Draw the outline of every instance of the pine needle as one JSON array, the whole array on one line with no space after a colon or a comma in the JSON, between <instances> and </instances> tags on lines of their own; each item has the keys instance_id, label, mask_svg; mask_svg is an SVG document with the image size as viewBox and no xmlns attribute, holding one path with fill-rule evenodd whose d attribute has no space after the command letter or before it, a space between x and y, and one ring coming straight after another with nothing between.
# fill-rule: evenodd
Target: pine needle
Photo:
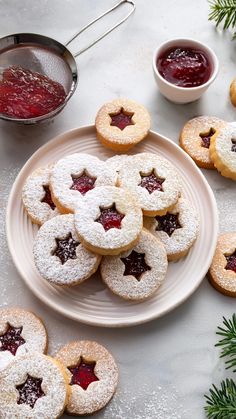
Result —
<instances>
[{"instance_id":1,"label":"pine needle","mask_svg":"<svg viewBox=\"0 0 236 419\"><path fill-rule=\"evenodd\" d=\"M236 386L235 382L231 379L227 379L221 382L221 387L217 388L214 384L209 391L210 395L205 395L207 405L204 408L206 412L208 419L236 419Z\"/></svg>"},{"instance_id":2,"label":"pine needle","mask_svg":"<svg viewBox=\"0 0 236 419\"><path fill-rule=\"evenodd\" d=\"M210 20L212 20L216 22L216 27L218 27L220 23L223 23L223 30L225 30L231 28L235 28L236 24L236 0L209 0L210 8L210 12L208 18ZM236 31L233 36L233 39L236 39Z\"/></svg>"},{"instance_id":3,"label":"pine needle","mask_svg":"<svg viewBox=\"0 0 236 419\"><path fill-rule=\"evenodd\" d=\"M227 357L230 359L226 360L227 369L236 367L236 314L234 313L232 317L232 319L228 319L228 321L224 316L223 319L223 323L225 327L218 327L216 334L222 336L223 338L214 346L220 347L222 348L220 357ZM236 372L236 368L232 371Z\"/></svg>"}]
</instances>

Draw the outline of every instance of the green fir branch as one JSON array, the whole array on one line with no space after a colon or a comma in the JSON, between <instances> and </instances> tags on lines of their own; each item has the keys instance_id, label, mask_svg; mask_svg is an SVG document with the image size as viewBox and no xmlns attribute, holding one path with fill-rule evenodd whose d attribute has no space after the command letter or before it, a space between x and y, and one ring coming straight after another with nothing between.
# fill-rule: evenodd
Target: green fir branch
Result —
<instances>
[{"instance_id":1,"label":"green fir branch","mask_svg":"<svg viewBox=\"0 0 236 419\"><path fill-rule=\"evenodd\" d=\"M221 387L217 388L214 384L209 391L210 395L205 395L207 405L204 408L208 419L236 419L236 386L235 382L231 379L227 379L221 382Z\"/></svg>"},{"instance_id":2,"label":"green fir branch","mask_svg":"<svg viewBox=\"0 0 236 419\"><path fill-rule=\"evenodd\" d=\"M235 28L236 24L236 0L209 0L210 8L210 12L208 18L208 20L217 22L216 23L216 27L218 27L220 23L223 23L223 29L225 30L231 28ZM233 36L233 39L236 39L236 31Z\"/></svg>"},{"instance_id":3,"label":"green fir branch","mask_svg":"<svg viewBox=\"0 0 236 419\"><path fill-rule=\"evenodd\" d=\"M218 327L216 334L222 336L223 338L214 346L221 347L221 353L220 358L226 357L230 358L226 361L226 367L227 369L236 367L236 314L234 313L232 317L232 319L228 319L228 321L224 316L223 319L223 323L225 327ZM236 368L232 371L236 372Z\"/></svg>"}]
</instances>

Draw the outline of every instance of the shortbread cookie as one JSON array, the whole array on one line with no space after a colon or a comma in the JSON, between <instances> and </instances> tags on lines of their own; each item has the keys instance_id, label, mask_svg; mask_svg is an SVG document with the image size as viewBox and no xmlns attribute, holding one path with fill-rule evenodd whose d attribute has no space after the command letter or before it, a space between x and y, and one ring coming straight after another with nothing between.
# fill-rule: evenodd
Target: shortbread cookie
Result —
<instances>
[{"instance_id":1,"label":"shortbread cookie","mask_svg":"<svg viewBox=\"0 0 236 419\"><path fill-rule=\"evenodd\" d=\"M115 187L99 187L87 193L83 200L78 201L75 217L75 226L81 241L85 246L96 253L103 254L117 254L133 247L138 240L142 227L143 221L141 208L137 203L134 196L128 191L124 189Z\"/></svg>"},{"instance_id":2,"label":"shortbread cookie","mask_svg":"<svg viewBox=\"0 0 236 419\"><path fill-rule=\"evenodd\" d=\"M141 153L130 157L129 164L121 166L118 178L118 185L129 190L135 194L137 200L143 211L143 214L151 217L157 215L163 215L174 206L178 199L181 187L179 177L175 169L171 163L164 158L151 153Z\"/></svg>"},{"instance_id":3,"label":"shortbread cookie","mask_svg":"<svg viewBox=\"0 0 236 419\"><path fill-rule=\"evenodd\" d=\"M74 208L77 201L83 197L90 190L98 186L106 185L111 186L116 185L117 178L117 174L115 170L104 162L100 160L96 157L91 155L80 153L74 153L76 154L69 155L57 162L52 172L50 183L53 199L62 213L74 212Z\"/></svg>"},{"instance_id":4,"label":"shortbread cookie","mask_svg":"<svg viewBox=\"0 0 236 419\"><path fill-rule=\"evenodd\" d=\"M181 132L180 137L180 146L186 151L199 167L210 169L214 169L214 164L210 158L209 149L211 140L214 135L218 130L227 125L226 122L218 118L210 116L202 116L191 119L184 126Z\"/></svg>"},{"instance_id":5,"label":"shortbread cookie","mask_svg":"<svg viewBox=\"0 0 236 419\"><path fill-rule=\"evenodd\" d=\"M230 96L231 102L233 106L236 106L236 78L234 78L230 85Z\"/></svg>"},{"instance_id":6,"label":"shortbread cookie","mask_svg":"<svg viewBox=\"0 0 236 419\"><path fill-rule=\"evenodd\" d=\"M74 226L74 214L67 214L65 215L60 215L45 223L40 229L35 240L34 249L33 249L35 264L41 276L50 282L56 285L70 286L78 284L91 276L97 269L99 265L101 257L87 250L80 242Z\"/></svg>"},{"instance_id":7,"label":"shortbread cookie","mask_svg":"<svg viewBox=\"0 0 236 419\"><path fill-rule=\"evenodd\" d=\"M41 320L32 313L20 308L2 308L0 311L0 371L6 367L10 362L16 359L19 355L23 355L37 351L43 353L47 351L47 332Z\"/></svg>"},{"instance_id":8,"label":"shortbread cookie","mask_svg":"<svg viewBox=\"0 0 236 419\"><path fill-rule=\"evenodd\" d=\"M98 138L104 146L108 147L116 151L126 151L145 138L149 132L151 119L149 114L145 107L133 101L126 99L117 99L105 104L97 113L95 124Z\"/></svg>"},{"instance_id":9,"label":"shortbread cookie","mask_svg":"<svg viewBox=\"0 0 236 419\"><path fill-rule=\"evenodd\" d=\"M0 417L6 419L58 419L62 414L68 401L70 393L70 388L65 368L59 361L45 355L35 352L35 353L18 357L14 362L8 365L0 375Z\"/></svg>"},{"instance_id":10,"label":"shortbread cookie","mask_svg":"<svg viewBox=\"0 0 236 419\"><path fill-rule=\"evenodd\" d=\"M215 252L209 271L209 277L210 281L215 288L223 294L228 295L232 297L236 297L236 232L229 232L219 236Z\"/></svg>"},{"instance_id":11,"label":"shortbread cookie","mask_svg":"<svg viewBox=\"0 0 236 419\"><path fill-rule=\"evenodd\" d=\"M144 226L164 244L167 254L168 260L176 260L186 255L196 240L199 228L199 218L195 210L188 200L180 198L172 210L168 211L167 214L153 218L145 217L144 220Z\"/></svg>"},{"instance_id":12,"label":"shortbread cookie","mask_svg":"<svg viewBox=\"0 0 236 419\"><path fill-rule=\"evenodd\" d=\"M107 256L103 258L101 265L101 275L103 280L111 291L123 298L131 300L143 300L151 296L159 287L165 278L167 269L167 260L166 251L162 243L146 230L143 228L139 241L133 249L125 252L117 256Z\"/></svg>"},{"instance_id":13,"label":"shortbread cookie","mask_svg":"<svg viewBox=\"0 0 236 419\"><path fill-rule=\"evenodd\" d=\"M118 369L114 359L110 353L102 346L95 342L89 341L78 341L67 344L59 350L56 357L67 369L67 373L71 387L71 395L67 407L67 412L72 415L86 415L91 414L103 408L110 400L115 392L118 381Z\"/></svg>"},{"instance_id":14,"label":"shortbread cookie","mask_svg":"<svg viewBox=\"0 0 236 419\"><path fill-rule=\"evenodd\" d=\"M213 162L218 171L225 177L230 178L236 181L236 128L228 124L225 128L221 129L213 138L211 142L210 149L210 155Z\"/></svg>"},{"instance_id":15,"label":"shortbread cookie","mask_svg":"<svg viewBox=\"0 0 236 419\"><path fill-rule=\"evenodd\" d=\"M24 185L22 192L22 201L27 213L33 222L37 224L41 225L48 220L55 216L59 214L59 212L52 198L51 193L49 187L49 183L52 166L48 166L42 168L36 169L27 179Z\"/></svg>"}]
</instances>

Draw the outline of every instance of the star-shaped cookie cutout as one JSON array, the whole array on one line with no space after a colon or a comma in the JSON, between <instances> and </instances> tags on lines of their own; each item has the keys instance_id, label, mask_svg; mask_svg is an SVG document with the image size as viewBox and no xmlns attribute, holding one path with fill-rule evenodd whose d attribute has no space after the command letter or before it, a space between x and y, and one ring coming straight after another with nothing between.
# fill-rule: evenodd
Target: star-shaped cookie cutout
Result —
<instances>
[{"instance_id":1,"label":"star-shaped cookie cutout","mask_svg":"<svg viewBox=\"0 0 236 419\"><path fill-rule=\"evenodd\" d=\"M162 185L165 180L164 178L161 178L157 176L156 175L153 168L153 171L148 175L144 175L140 173L141 179L141 181L139 185L140 186L147 189L147 190L151 195L155 190L162 191L163 191Z\"/></svg>"},{"instance_id":2,"label":"star-shaped cookie cutout","mask_svg":"<svg viewBox=\"0 0 236 419\"><path fill-rule=\"evenodd\" d=\"M110 125L118 127L120 130L124 130L127 126L132 125L134 125L132 118L134 114L135 113L126 112L123 107L122 107L118 113L112 113L108 115L112 118L111 119Z\"/></svg>"},{"instance_id":3,"label":"star-shaped cookie cutout","mask_svg":"<svg viewBox=\"0 0 236 419\"><path fill-rule=\"evenodd\" d=\"M127 257L123 258L121 258L121 260L125 266L124 276L130 275L134 276L137 280L140 280L143 273L152 269L148 266L145 260L145 253L139 253L134 250L132 250L132 252Z\"/></svg>"},{"instance_id":4,"label":"star-shaped cookie cutout","mask_svg":"<svg viewBox=\"0 0 236 419\"><path fill-rule=\"evenodd\" d=\"M182 228L182 227L179 222L179 214L175 214L167 213L166 215L162 216L156 216L155 219L157 220L158 224L156 228L156 231L162 231L166 232L170 237L176 229Z\"/></svg>"},{"instance_id":5,"label":"star-shaped cookie cutout","mask_svg":"<svg viewBox=\"0 0 236 419\"><path fill-rule=\"evenodd\" d=\"M70 385L76 385L74 384L81 386L85 391L91 383L95 381L99 381L98 377L95 375L94 370L96 363L97 362L87 362L81 357L79 364L75 366L69 367L68 368L72 375Z\"/></svg>"},{"instance_id":6,"label":"star-shaped cookie cutout","mask_svg":"<svg viewBox=\"0 0 236 419\"><path fill-rule=\"evenodd\" d=\"M77 246L80 244L79 241L74 240L71 233L69 233L69 235L64 239L60 239L56 238L56 244L57 244L56 248L53 252L52 255L56 256L60 258L62 264L66 263L68 259L75 259L77 258L76 251Z\"/></svg>"},{"instance_id":7,"label":"star-shaped cookie cutout","mask_svg":"<svg viewBox=\"0 0 236 419\"><path fill-rule=\"evenodd\" d=\"M0 351L10 351L15 357L16 352L19 347L25 343L25 341L21 334L23 327L14 327L9 324L8 324L6 332L0 336Z\"/></svg>"},{"instance_id":8,"label":"star-shaped cookie cutout","mask_svg":"<svg viewBox=\"0 0 236 419\"><path fill-rule=\"evenodd\" d=\"M28 374L26 380L23 384L16 386L16 388L19 394L19 398L18 399L17 404L26 404L33 408L37 400L42 397L46 395L45 394L41 387L42 382L42 378L36 378L29 375Z\"/></svg>"}]
</instances>

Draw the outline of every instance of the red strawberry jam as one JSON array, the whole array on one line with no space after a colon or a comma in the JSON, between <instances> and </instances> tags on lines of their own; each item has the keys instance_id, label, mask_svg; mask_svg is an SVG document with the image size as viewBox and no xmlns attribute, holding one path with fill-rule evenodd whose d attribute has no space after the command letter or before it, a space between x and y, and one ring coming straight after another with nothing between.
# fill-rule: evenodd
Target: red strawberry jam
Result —
<instances>
[{"instance_id":1,"label":"red strawberry jam","mask_svg":"<svg viewBox=\"0 0 236 419\"><path fill-rule=\"evenodd\" d=\"M164 52L157 60L157 68L162 77L171 83L177 86L188 88L200 86L208 81L211 75L212 70L211 65L207 56L202 50L198 50L193 48L183 47L172 47Z\"/></svg>"},{"instance_id":2,"label":"red strawberry jam","mask_svg":"<svg viewBox=\"0 0 236 419\"><path fill-rule=\"evenodd\" d=\"M132 122L132 118L134 114L135 113L125 113L124 109L122 107L120 111L120 112L116 114L109 114L110 118L111 116L111 121L110 125L118 127L120 130L124 130L127 126L135 124Z\"/></svg>"},{"instance_id":3,"label":"red strawberry jam","mask_svg":"<svg viewBox=\"0 0 236 419\"><path fill-rule=\"evenodd\" d=\"M232 144L231 151L234 152L236 152L236 140L233 139L231 140Z\"/></svg>"},{"instance_id":4,"label":"red strawberry jam","mask_svg":"<svg viewBox=\"0 0 236 419\"><path fill-rule=\"evenodd\" d=\"M50 206L53 211L56 207L52 200L51 193L48 185L43 185L43 188L45 192L45 194L42 200L40 201L46 203Z\"/></svg>"},{"instance_id":5,"label":"red strawberry jam","mask_svg":"<svg viewBox=\"0 0 236 419\"><path fill-rule=\"evenodd\" d=\"M0 336L0 351L10 351L15 357L16 352L19 347L25 343L25 341L21 335L22 329L24 328L20 327L16 328L8 324L8 328L4 334Z\"/></svg>"},{"instance_id":6,"label":"red strawberry jam","mask_svg":"<svg viewBox=\"0 0 236 419\"><path fill-rule=\"evenodd\" d=\"M60 239L56 238L56 242L57 246L52 255L54 255L60 258L62 264L66 263L68 259L76 259L77 257L76 252L76 248L80 243L76 241L72 238L72 234L70 233L67 238L63 239Z\"/></svg>"},{"instance_id":7,"label":"red strawberry jam","mask_svg":"<svg viewBox=\"0 0 236 419\"><path fill-rule=\"evenodd\" d=\"M70 384L73 385L75 384L81 386L85 391L91 383L95 381L100 381L97 377L94 372L94 367L95 369L96 362L87 362L81 357L80 363L77 366L73 367L68 367L69 370L72 374L71 380Z\"/></svg>"},{"instance_id":8,"label":"red strawberry jam","mask_svg":"<svg viewBox=\"0 0 236 419\"><path fill-rule=\"evenodd\" d=\"M124 217L124 215L118 212L116 208L115 204L110 208L105 208L107 209L100 208L101 213L96 222L99 222L103 227L105 231L107 231L112 228L122 229L121 228L121 222Z\"/></svg>"},{"instance_id":9,"label":"red strawberry jam","mask_svg":"<svg viewBox=\"0 0 236 419\"><path fill-rule=\"evenodd\" d=\"M225 256L227 261L227 263L225 267L226 270L231 270L235 272L236 274L236 249L233 254L228 256Z\"/></svg>"},{"instance_id":10,"label":"red strawberry jam","mask_svg":"<svg viewBox=\"0 0 236 419\"><path fill-rule=\"evenodd\" d=\"M12 66L3 71L2 79L0 82L0 113L12 117L23 119L38 117L46 114L56 109L64 102L66 95L64 88L60 83L52 80L46 76L18 66Z\"/></svg>"},{"instance_id":11,"label":"red strawberry jam","mask_svg":"<svg viewBox=\"0 0 236 419\"><path fill-rule=\"evenodd\" d=\"M42 378L35 378L29 375L27 375L27 379L26 380L23 384L16 386L17 391L18 390L19 394L19 398L17 402L17 404L26 404L33 408L37 400L45 395L41 387L42 382Z\"/></svg>"},{"instance_id":12,"label":"red strawberry jam","mask_svg":"<svg viewBox=\"0 0 236 419\"><path fill-rule=\"evenodd\" d=\"M200 134L201 140L202 138L201 146L205 148L208 148L209 150L211 138L215 133L215 130L212 128L211 128L208 133L206 133Z\"/></svg>"},{"instance_id":13,"label":"red strawberry jam","mask_svg":"<svg viewBox=\"0 0 236 419\"><path fill-rule=\"evenodd\" d=\"M95 185L96 178L90 176L86 174L85 170L79 177L76 177L72 176L73 183L70 189L79 191L82 195L84 195L90 190L94 188L94 183Z\"/></svg>"},{"instance_id":14,"label":"red strawberry jam","mask_svg":"<svg viewBox=\"0 0 236 419\"><path fill-rule=\"evenodd\" d=\"M155 175L154 170L153 170L151 174L146 176L146 175L139 174L141 175L141 181L139 185L140 186L145 188L148 190L149 194L153 193L155 190L162 191L163 191L162 184L165 180L165 179L160 178Z\"/></svg>"},{"instance_id":15,"label":"red strawberry jam","mask_svg":"<svg viewBox=\"0 0 236 419\"><path fill-rule=\"evenodd\" d=\"M158 224L156 228L156 231L162 231L166 232L169 236L171 236L175 230L181 228L181 226L178 219L179 214L173 214L167 213L166 215L162 216L157 216L155 217L158 222Z\"/></svg>"},{"instance_id":16,"label":"red strawberry jam","mask_svg":"<svg viewBox=\"0 0 236 419\"><path fill-rule=\"evenodd\" d=\"M143 273L150 270L151 268L146 264L145 259L145 254L143 253L139 253L133 250L132 251L129 256L125 258L121 258L121 261L124 263L125 267L124 276L130 275L134 276L137 280L141 279L142 272Z\"/></svg>"}]
</instances>

